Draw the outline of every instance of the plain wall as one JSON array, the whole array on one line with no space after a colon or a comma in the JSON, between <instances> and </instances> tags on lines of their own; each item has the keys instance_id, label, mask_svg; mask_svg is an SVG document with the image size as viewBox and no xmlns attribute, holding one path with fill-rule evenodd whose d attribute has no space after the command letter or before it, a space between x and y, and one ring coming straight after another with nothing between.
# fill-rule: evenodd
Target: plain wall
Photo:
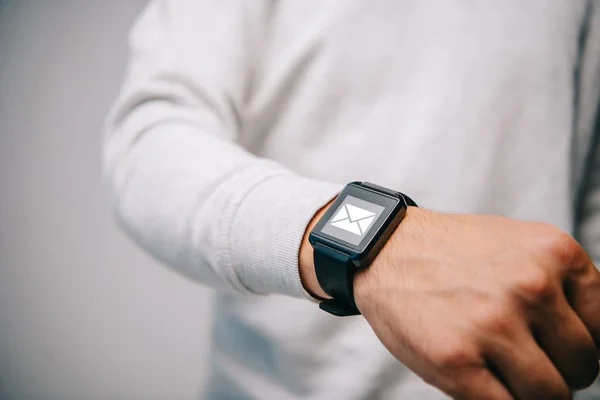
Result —
<instances>
[{"instance_id":1,"label":"plain wall","mask_svg":"<svg viewBox=\"0 0 600 400\"><path fill-rule=\"evenodd\" d=\"M142 253L117 227L107 204L101 176L100 152L103 119L118 89L126 55L126 37L129 26L145 2L140 0L80 1L11 1L0 22L0 399L196 399L202 382L210 319L209 291L185 280Z\"/></svg>"}]
</instances>

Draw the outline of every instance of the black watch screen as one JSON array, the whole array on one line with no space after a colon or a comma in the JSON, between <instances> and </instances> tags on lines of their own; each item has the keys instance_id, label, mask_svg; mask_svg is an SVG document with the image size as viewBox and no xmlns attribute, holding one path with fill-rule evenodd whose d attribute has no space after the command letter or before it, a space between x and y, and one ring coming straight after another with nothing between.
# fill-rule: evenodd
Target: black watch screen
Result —
<instances>
[{"instance_id":1,"label":"black watch screen","mask_svg":"<svg viewBox=\"0 0 600 400\"><path fill-rule=\"evenodd\" d=\"M358 185L351 184L346 186L316 225L312 231L313 239L324 239L331 245L343 251L349 251L354 254L364 252L378 236L386 222L396 211L404 205L404 199L369 189Z\"/></svg>"},{"instance_id":2,"label":"black watch screen","mask_svg":"<svg viewBox=\"0 0 600 400\"><path fill-rule=\"evenodd\" d=\"M320 231L352 245L358 246L365 237L376 221L385 211L385 207L355 197L348 194L340 203L341 203L333 215Z\"/></svg>"}]
</instances>

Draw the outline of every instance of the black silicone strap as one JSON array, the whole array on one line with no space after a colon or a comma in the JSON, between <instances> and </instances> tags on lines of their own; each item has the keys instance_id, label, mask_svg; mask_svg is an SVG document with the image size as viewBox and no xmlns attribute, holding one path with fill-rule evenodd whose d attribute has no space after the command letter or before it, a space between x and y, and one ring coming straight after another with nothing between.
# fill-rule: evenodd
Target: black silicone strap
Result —
<instances>
[{"instance_id":1,"label":"black silicone strap","mask_svg":"<svg viewBox=\"0 0 600 400\"><path fill-rule=\"evenodd\" d=\"M356 267L349 260L348 255L320 243L315 243L314 248L314 263L319 266L317 278L322 289L333 298L321 302L319 307L325 311L337 316L347 316L360 314L355 303L353 293L353 280Z\"/></svg>"},{"instance_id":2,"label":"black silicone strap","mask_svg":"<svg viewBox=\"0 0 600 400\"><path fill-rule=\"evenodd\" d=\"M367 182L362 182L361 185L362 186L373 189L385 193L395 196L400 196L404 199L407 206L418 207L418 205L408 196L402 193L395 191Z\"/></svg>"}]
</instances>

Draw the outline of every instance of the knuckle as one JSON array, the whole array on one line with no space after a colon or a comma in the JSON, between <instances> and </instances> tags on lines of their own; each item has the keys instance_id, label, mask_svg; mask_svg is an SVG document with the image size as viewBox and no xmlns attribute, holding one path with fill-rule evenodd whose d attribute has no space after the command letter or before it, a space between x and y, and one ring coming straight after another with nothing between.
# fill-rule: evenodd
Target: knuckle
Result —
<instances>
[{"instance_id":1,"label":"knuckle","mask_svg":"<svg viewBox=\"0 0 600 400\"><path fill-rule=\"evenodd\" d=\"M472 341L466 340L462 339L451 341L446 341L431 349L433 352L434 375L435 379L425 379L427 383L437 387L453 398L458 399L467 399L473 397L473 383L478 377L478 373L485 370L485 365L479 349Z\"/></svg>"},{"instance_id":2,"label":"knuckle","mask_svg":"<svg viewBox=\"0 0 600 400\"><path fill-rule=\"evenodd\" d=\"M540 267L534 266L528 268L524 268L516 276L513 283L515 291L519 297L537 303L547 303L551 301L556 297L558 289L558 283L554 277L547 271Z\"/></svg>"},{"instance_id":3,"label":"knuckle","mask_svg":"<svg viewBox=\"0 0 600 400\"><path fill-rule=\"evenodd\" d=\"M487 307L477 319L477 327L488 335L490 334L496 336L505 336L511 329L511 313L507 310L501 307Z\"/></svg>"},{"instance_id":4,"label":"knuckle","mask_svg":"<svg viewBox=\"0 0 600 400\"><path fill-rule=\"evenodd\" d=\"M436 360L437 366L443 371L448 374L454 374L468 366L473 364L474 357L465 347L457 346L448 346L437 353Z\"/></svg>"},{"instance_id":5,"label":"knuckle","mask_svg":"<svg viewBox=\"0 0 600 400\"><path fill-rule=\"evenodd\" d=\"M477 382L481 380L482 373L486 371L483 367L477 367L466 370L452 377L452 379L448 380L443 387L443 390L454 399L476 399L481 398L480 388L478 388Z\"/></svg>"},{"instance_id":6,"label":"knuckle","mask_svg":"<svg viewBox=\"0 0 600 400\"><path fill-rule=\"evenodd\" d=\"M572 264L575 259L577 259L581 252L581 247L573 237L567 233L551 225L544 224L543 231L538 237L537 243L540 250L554 258L558 262L561 264L566 265Z\"/></svg>"}]
</instances>

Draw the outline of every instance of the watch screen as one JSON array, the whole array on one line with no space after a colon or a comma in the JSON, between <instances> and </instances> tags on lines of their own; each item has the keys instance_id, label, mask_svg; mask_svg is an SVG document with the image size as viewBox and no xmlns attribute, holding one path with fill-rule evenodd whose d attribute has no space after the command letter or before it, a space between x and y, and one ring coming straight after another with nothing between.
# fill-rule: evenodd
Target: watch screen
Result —
<instances>
[{"instance_id":1,"label":"watch screen","mask_svg":"<svg viewBox=\"0 0 600 400\"><path fill-rule=\"evenodd\" d=\"M375 222L385 209L385 207L347 195L333 215L326 223L320 231L324 233L351 244L357 246L375 224Z\"/></svg>"}]
</instances>

